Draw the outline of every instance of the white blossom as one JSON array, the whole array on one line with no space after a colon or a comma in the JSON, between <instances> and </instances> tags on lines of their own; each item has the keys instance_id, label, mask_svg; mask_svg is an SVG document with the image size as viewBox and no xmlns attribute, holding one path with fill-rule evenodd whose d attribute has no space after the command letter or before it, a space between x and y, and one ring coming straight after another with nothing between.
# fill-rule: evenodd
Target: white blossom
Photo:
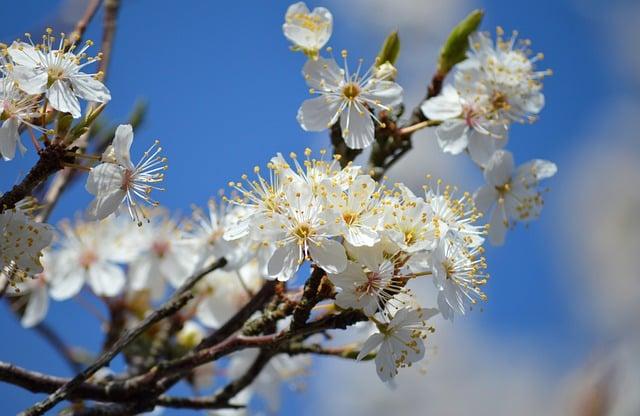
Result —
<instances>
[{"instance_id":1,"label":"white blossom","mask_svg":"<svg viewBox=\"0 0 640 416\"><path fill-rule=\"evenodd\" d=\"M393 301L394 297L403 290L407 277L400 273L400 267L396 263L401 263L402 257L385 252L385 244L381 243L371 247L354 247L349 250L350 256L354 257L356 261L349 261L346 269L340 273L327 275L332 283L337 286L340 290L336 297L335 302L337 306L347 309L349 308L360 309L368 316L373 316L376 312L385 310L388 303Z\"/></svg>"},{"instance_id":2,"label":"white blossom","mask_svg":"<svg viewBox=\"0 0 640 416\"><path fill-rule=\"evenodd\" d=\"M285 22L283 25L283 30L285 37L293 43L293 49L302 51L312 59L317 58L318 52L328 41L332 34L333 22L333 18L329 10L323 7L316 7L311 13L304 2L298 2L288 7L285 17Z\"/></svg>"},{"instance_id":3,"label":"white blossom","mask_svg":"<svg viewBox=\"0 0 640 416\"><path fill-rule=\"evenodd\" d=\"M272 238L275 242L276 248L268 263L268 276L284 281L292 278L304 260L308 258L329 273L338 273L346 268L347 260L344 248L340 243L333 239L338 233L336 221L337 215L336 211L325 210L321 198L315 195L308 185L294 183L285 190L286 205L283 213L261 219L256 226L264 232L264 238Z\"/></svg>"},{"instance_id":4,"label":"white blossom","mask_svg":"<svg viewBox=\"0 0 640 416\"><path fill-rule=\"evenodd\" d=\"M0 79L0 120L2 120L2 125L0 128L0 153L5 160L11 160L15 157L16 147L22 155L28 149L21 143L19 129L23 123L38 130L42 130L40 127L36 127L31 123L31 119L38 115L37 111L39 103L39 99L37 96L29 95L18 89L16 84L10 75L8 75Z\"/></svg>"},{"instance_id":5,"label":"white blossom","mask_svg":"<svg viewBox=\"0 0 640 416\"><path fill-rule=\"evenodd\" d=\"M442 151L455 155L467 150L471 158L480 166L484 166L495 150L507 144L507 138L508 124L503 121L492 118L489 107L489 97L483 94L469 93L462 95L452 85L445 85L441 94L425 101L421 106L421 110L428 119L443 121L435 130L438 143Z\"/></svg>"},{"instance_id":6,"label":"white blossom","mask_svg":"<svg viewBox=\"0 0 640 416\"><path fill-rule=\"evenodd\" d=\"M51 244L53 237L53 231L49 225L33 221L28 215L17 209L8 209L0 214L0 271L4 271L11 279L15 277L19 279L41 273L43 269L40 260L43 250Z\"/></svg>"},{"instance_id":7,"label":"white blossom","mask_svg":"<svg viewBox=\"0 0 640 416\"><path fill-rule=\"evenodd\" d=\"M410 261L410 268L415 269L431 268L433 281L438 291L437 305L438 309L445 319L453 319L455 312L463 316L470 305L476 304L477 300L487 300L480 287L487 283L488 275L483 271L486 267L485 259L479 256L484 252L480 246L468 250L461 245L446 240L439 243L435 250L429 254L415 257Z\"/></svg>"},{"instance_id":8,"label":"white blossom","mask_svg":"<svg viewBox=\"0 0 640 416\"><path fill-rule=\"evenodd\" d=\"M425 322L439 312L435 309L416 309L404 308L397 311L395 315L388 324L378 324L378 331L371 335L363 345L357 358L361 359L378 347L375 360L377 373L382 382L388 382L396 376L399 368L405 367L422 359L425 353L424 340L426 334L432 330Z\"/></svg>"},{"instance_id":9,"label":"white blossom","mask_svg":"<svg viewBox=\"0 0 640 416\"><path fill-rule=\"evenodd\" d=\"M249 301L252 294L257 292L264 282L257 261L250 261L238 270L231 271L217 270L207 275L198 287L198 292L203 297L196 309L196 317L207 327L216 328L220 327Z\"/></svg>"},{"instance_id":10,"label":"white blossom","mask_svg":"<svg viewBox=\"0 0 640 416\"><path fill-rule=\"evenodd\" d=\"M225 231L234 226L246 215L246 208L238 205L230 205L225 202L218 203L212 198L208 204L208 214L198 208L194 208L192 219L185 228L187 232L186 238L192 241L200 257L200 264L205 265L224 257L226 261L225 269L236 269L245 264L247 260L255 255L255 251L252 246L250 240L246 237L230 240L224 238Z\"/></svg>"},{"instance_id":11,"label":"white blossom","mask_svg":"<svg viewBox=\"0 0 640 416\"><path fill-rule=\"evenodd\" d=\"M473 197L479 210L490 216L489 241L495 245L503 245L507 229L514 225L516 221L527 222L539 217L543 204L542 191L538 189L539 181L553 176L558 171L555 164L545 160L535 159L515 168L512 154L504 150L498 150L491 158L484 171L484 176L487 184L477 190Z\"/></svg>"},{"instance_id":12,"label":"white blossom","mask_svg":"<svg viewBox=\"0 0 640 416\"><path fill-rule=\"evenodd\" d=\"M104 162L91 169L86 184L86 190L96 197L89 208L90 214L101 220L115 212L125 201L130 217L140 225L148 218L144 208L141 204L143 202L154 207L159 203L149 196L153 190L164 190L156 185L164 179L164 172L167 168L166 158L159 156L162 149L157 141L146 151L140 161L135 165L131 162L130 149L133 139L133 131L131 125L120 125L116 131L112 146L107 151L103 157Z\"/></svg>"},{"instance_id":13,"label":"white blossom","mask_svg":"<svg viewBox=\"0 0 640 416\"><path fill-rule=\"evenodd\" d=\"M57 285L51 288L50 292L52 297L57 300L63 300L75 296L82 288L84 283L88 284L92 291L99 296L113 297L121 293L125 286L126 280L125 273L119 264L129 260L132 253L122 247L124 237L113 221L99 222L88 222L77 220L73 225L64 221L60 226L63 233L63 237L59 244L59 248L55 251L56 261L52 272L56 277Z\"/></svg>"},{"instance_id":14,"label":"white blossom","mask_svg":"<svg viewBox=\"0 0 640 416\"><path fill-rule=\"evenodd\" d=\"M298 112L298 121L303 129L309 131L321 131L330 127L339 120L343 138L348 147L355 149L362 149L368 147L374 140L374 120L378 120L373 111L378 110L392 112L402 101L402 88L394 82L386 79L380 79L373 76L375 66L371 67L365 74L360 74L361 62L355 72L350 73L346 61L346 51L342 51L345 58L345 69L341 69L333 59L318 58L317 60L308 60L303 69L303 74L311 92L320 96L304 101Z\"/></svg>"},{"instance_id":15,"label":"white blossom","mask_svg":"<svg viewBox=\"0 0 640 416\"><path fill-rule=\"evenodd\" d=\"M140 253L129 265L129 275L132 290L149 290L153 299L160 299L165 293L165 281L178 288L195 270L198 260L198 254L194 247L193 242L185 238L175 222L161 214L157 214L152 218L148 227L137 229L141 238L139 245Z\"/></svg>"},{"instance_id":16,"label":"white blossom","mask_svg":"<svg viewBox=\"0 0 640 416\"><path fill-rule=\"evenodd\" d=\"M534 121L536 116L542 109L544 105L544 96L542 92L542 78L551 74L549 70L535 71L535 63L543 58L542 53L530 58L530 48L531 42L527 40L517 41L517 32L514 31L509 39L503 39L503 30L498 27L495 46L488 33L478 32L471 35L469 41L468 59L460 64L460 71L456 75L456 82L459 90L467 89L488 96L492 108L499 118L503 118L509 121Z\"/></svg>"},{"instance_id":17,"label":"white blossom","mask_svg":"<svg viewBox=\"0 0 640 416\"><path fill-rule=\"evenodd\" d=\"M79 98L92 102L106 103L111 99L110 92L98 78L99 74L88 74L81 71L85 67L101 58L86 58L85 52L93 43L88 40L85 45L76 52L75 45L68 45L68 39L61 35L57 49L55 45L55 39L49 29L44 37L42 44L34 45L28 36L29 43L16 41L7 49L14 65L13 72L20 88L28 94L45 94L49 105L59 111L69 113L75 118L79 118L81 114Z\"/></svg>"},{"instance_id":18,"label":"white blossom","mask_svg":"<svg viewBox=\"0 0 640 416\"><path fill-rule=\"evenodd\" d=\"M346 242L354 246L372 246L380 240L380 234L383 212L380 202L380 192L375 181L369 175L360 175L354 179L344 193L337 184L328 189L326 198L329 208L335 210L339 213L338 220L339 233L344 236Z\"/></svg>"}]
</instances>

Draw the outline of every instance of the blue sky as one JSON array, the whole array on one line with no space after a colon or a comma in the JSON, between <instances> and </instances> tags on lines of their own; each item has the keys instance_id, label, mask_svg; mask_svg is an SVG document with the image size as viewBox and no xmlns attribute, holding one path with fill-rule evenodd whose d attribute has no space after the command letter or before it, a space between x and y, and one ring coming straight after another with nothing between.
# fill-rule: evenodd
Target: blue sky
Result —
<instances>
[{"instance_id":1,"label":"blue sky","mask_svg":"<svg viewBox=\"0 0 640 416\"><path fill-rule=\"evenodd\" d=\"M166 207L186 213L191 203L202 204L226 184L257 164L264 164L274 152L300 151L308 146L319 147L319 137L302 132L294 117L307 92L301 74L302 56L290 52L280 29L287 2L225 2L178 2L139 0L123 2L108 81L113 98L105 114L112 120L121 122L138 99L149 101L149 113L143 128L137 131L134 153L142 152L158 137L169 159L166 188L159 198ZM483 29L492 31L498 25L517 30L533 41L533 50L545 52L544 66L554 69L554 75L545 81L546 106L539 122L531 126L515 126L509 146L519 164L534 157L554 160L559 166L558 178L550 181L551 188L541 220L509 234L505 248L489 248L487 256L492 279L487 289L490 300L482 313L472 314L464 325L476 326L500 339L518 339L534 345L547 362L568 368L581 362L598 340L588 328L578 322L566 299L569 289L559 274L566 272L556 251L560 219L550 214L561 212L558 186L573 149L580 146L592 119L598 117L602 102L630 89L607 65L608 47L601 30L577 10L574 0L542 0L534 3L499 0L474 3L487 11ZM69 376L68 369L39 337L21 328L5 307L0 316L0 328L5 342L0 343L0 358L35 370ZM335 29L331 44L372 60L386 33L372 28L342 7L334 7ZM17 1L4 8L0 37L6 44L25 31L35 31L51 22L62 1ZM76 301L54 304L46 321L58 330L68 342L93 350L101 340L95 318L83 312ZM30 404L34 396L19 389L0 385L0 414L12 414ZM32 148L24 158L0 165L0 188L7 189L35 160ZM54 221L71 215L91 199L79 185L64 197L53 217ZM424 79L431 75L434 57L425 58ZM87 34L98 43L100 24L93 24ZM284 410L293 414L302 399L297 396ZM476 184L482 178L476 171ZM388 17L393 28L393 16Z\"/></svg>"}]
</instances>

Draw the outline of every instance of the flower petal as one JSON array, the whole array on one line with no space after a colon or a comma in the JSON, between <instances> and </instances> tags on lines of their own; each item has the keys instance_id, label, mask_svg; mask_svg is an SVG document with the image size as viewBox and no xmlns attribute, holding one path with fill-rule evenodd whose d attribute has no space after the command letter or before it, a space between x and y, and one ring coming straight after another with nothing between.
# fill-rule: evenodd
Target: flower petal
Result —
<instances>
[{"instance_id":1,"label":"flower petal","mask_svg":"<svg viewBox=\"0 0 640 416\"><path fill-rule=\"evenodd\" d=\"M35 289L29 294L29 298L23 317L22 315L21 323L23 327L30 328L40 323L45 318L49 305L49 301L47 293L46 285L42 284L35 287Z\"/></svg>"},{"instance_id":2,"label":"flower petal","mask_svg":"<svg viewBox=\"0 0 640 416\"><path fill-rule=\"evenodd\" d=\"M364 108L360 109L357 104L351 104L348 109L347 113L343 112L340 117L340 121L343 137L348 147L352 149L363 149L369 146L374 140L374 123L368 111Z\"/></svg>"},{"instance_id":3,"label":"flower petal","mask_svg":"<svg viewBox=\"0 0 640 416\"><path fill-rule=\"evenodd\" d=\"M123 271L120 267L110 263L104 262L99 262L92 265L93 266L89 269L88 282L95 295L111 297L120 293L124 287L125 283L125 276Z\"/></svg>"},{"instance_id":4,"label":"flower petal","mask_svg":"<svg viewBox=\"0 0 640 416\"><path fill-rule=\"evenodd\" d=\"M80 104L70 87L69 84L61 80L57 80L48 88L47 95L50 104L55 109L62 112L70 113L73 118L79 118L81 115Z\"/></svg>"},{"instance_id":5,"label":"flower petal","mask_svg":"<svg viewBox=\"0 0 640 416\"><path fill-rule=\"evenodd\" d=\"M356 358L358 361L361 360L368 354L376 348L382 343L384 339L384 335L380 333L375 333L369 336L369 337L362 346L360 351Z\"/></svg>"},{"instance_id":6,"label":"flower petal","mask_svg":"<svg viewBox=\"0 0 640 416\"><path fill-rule=\"evenodd\" d=\"M462 107L459 96L455 88L448 84L444 86L441 95L426 100L421 106L421 110L426 117L431 120L445 120L458 117L462 114Z\"/></svg>"},{"instance_id":7,"label":"flower petal","mask_svg":"<svg viewBox=\"0 0 640 416\"><path fill-rule=\"evenodd\" d=\"M274 252L269 260L267 268L269 276L277 279L281 281L286 281L293 277L299 266L300 249L297 243L293 242L277 248Z\"/></svg>"},{"instance_id":8,"label":"flower petal","mask_svg":"<svg viewBox=\"0 0 640 416\"><path fill-rule=\"evenodd\" d=\"M117 162L123 166L130 169L134 168L130 158L130 149L133 139L133 131L132 126L127 124L128 125L119 125L116 130L112 144Z\"/></svg>"},{"instance_id":9,"label":"flower petal","mask_svg":"<svg viewBox=\"0 0 640 416\"><path fill-rule=\"evenodd\" d=\"M504 203L499 203L494 209L491 218L490 226L488 235L490 243L495 246L500 246L504 244L507 230L508 226L508 219L505 210Z\"/></svg>"},{"instance_id":10,"label":"flower petal","mask_svg":"<svg viewBox=\"0 0 640 416\"><path fill-rule=\"evenodd\" d=\"M337 118L340 114L340 100L324 96L317 97L305 100L298 111L297 120L301 126L306 131L321 131L326 129L336 122Z\"/></svg>"},{"instance_id":11,"label":"flower petal","mask_svg":"<svg viewBox=\"0 0 640 416\"><path fill-rule=\"evenodd\" d=\"M497 150L488 162L483 173L488 184L495 186L502 186L508 183L511 179L514 168L514 162L512 153L505 150Z\"/></svg>"},{"instance_id":12,"label":"flower petal","mask_svg":"<svg viewBox=\"0 0 640 416\"><path fill-rule=\"evenodd\" d=\"M343 246L336 241L329 239L324 239L318 244L309 244L309 250L311 257L314 262L328 273L339 273L345 270L347 266L347 257Z\"/></svg>"},{"instance_id":13,"label":"flower petal","mask_svg":"<svg viewBox=\"0 0 640 416\"><path fill-rule=\"evenodd\" d=\"M110 92L104 84L90 75L79 73L70 79L74 91L77 96L88 101L103 103L108 102L111 98Z\"/></svg>"},{"instance_id":14,"label":"flower petal","mask_svg":"<svg viewBox=\"0 0 640 416\"><path fill-rule=\"evenodd\" d=\"M336 91L344 80L344 75L343 71L333 59L327 59L320 57L318 59L308 59L303 68L302 73L309 87L319 91Z\"/></svg>"},{"instance_id":15,"label":"flower petal","mask_svg":"<svg viewBox=\"0 0 640 416\"><path fill-rule=\"evenodd\" d=\"M469 128L463 120L457 119L453 120L448 120L436 128L436 134L438 143L443 152L449 153L455 155L460 154L469 145L468 136Z\"/></svg>"}]
</instances>

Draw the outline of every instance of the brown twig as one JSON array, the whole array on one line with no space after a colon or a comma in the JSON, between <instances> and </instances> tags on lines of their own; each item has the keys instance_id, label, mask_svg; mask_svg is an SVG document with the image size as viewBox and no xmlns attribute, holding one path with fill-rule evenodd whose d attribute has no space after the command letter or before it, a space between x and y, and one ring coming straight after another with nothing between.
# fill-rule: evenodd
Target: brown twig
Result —
<instances>
[{"instance_id":1,"label":"brown twig","mask_svg":"<svg viewBox=\"0 0 640 416\"><path fill-rule=\"evenodd\" d=\"M0 197L0 213L7 209L12 209L19 201L32 194L33 190L47 179L50 175L62 169L62 162L73 163L74 158L67 156L65 147L54 144L42 148L38 153L40 158L19 184L15 185L12 189Z\"/></svg>"},{"instance_id":2,"label":"brown twig","mask_svg":"<svg viewBox=\"0 0 640 416\"><path fill-rule=\"evenodd\" d=\"M102 1L103 0L91 0L88 5L83 15L80 19L76 24L75 28L70 37L72 42L72 44L80 42L89 24L93 19Z\"/></svg>"},{"instance_id":3,"label":"brown twig","mask_svg":"<svg viewBox=\"0 0 640 416\"><path fill-rule=\"evenodd\" d=\"M317 294L322 278L325 274L324 270L319 267L315 266L310 276L305 283L301 300L293 311L293 318L291 324L291 328L295 330L303 327L306 322L309 318L312 309L318 302L318 298Z\"/></svg>"}]
</instances>

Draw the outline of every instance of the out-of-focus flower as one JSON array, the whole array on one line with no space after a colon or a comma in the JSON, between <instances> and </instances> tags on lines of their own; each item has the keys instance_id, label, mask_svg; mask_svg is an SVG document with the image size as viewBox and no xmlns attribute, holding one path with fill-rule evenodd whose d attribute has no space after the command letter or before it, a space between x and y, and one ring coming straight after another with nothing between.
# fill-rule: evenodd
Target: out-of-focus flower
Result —
<instances>
[{"instance_id":1,"label":"out-of-focus flower","mask_svg":"<svg viewBox=\"0 0 640 416\"><path fill-rule=\"evenodd\" d=\"M367 339L358 355L358 359L362 359L369 353L379 347L375 360L377 374L383 382L389 381L397 375L399 368L405 367L422 359L425 352L423 340L432 329L426 324L426 320L434 316L439 312L435 309L414 309L404 308L397 311L395 315L388 324L378 324L378 332L374 333Z\"/></svg>"},{"instance_id":2,"label":"out-of-focus flower","mask_svg":"<svg viewBox=\"0 0 640 416\"><path fill-rule=\"evenodd\" d=\"M538 218L543 205L542 193L538 188L539 181L554 176L558 169L554 163L545 160L535 159L515 168L513 156L510 152L503 150L498 150L489 161L484 171L484 176L487 184L476 191L474 198L477 207L483 212L491 215L489 234L489 241L496 246L504 243L507 229L517 221L527 222Z\"/></svg>"},{"instance_id":3,"label":"out-of-focus flower","mask_svg":"<svg viewBox=\"0 0 640 416\"><path fill-rule=\"evenodd\" d=\"M212 198L208 204L208 214L198 208L194 208L192 219L185 227L187 233L185 237L193 242L195 247L200 253L200 263L204 265L224 257L227 262L224 269L236 269L244 265L256 252L252 248L250 240L246 237L230 240L224 238L225 232L238 223L246 208L238 205L230 205L225 202L218 203Z\"/></svg>"},{"instance_id":4,"label":"out-of-focus flower","mask_svg":"<svg viewBox=\"0 0 640 416\"><path fill-rule=\"evenodd\" d=\"M220 327L249 301L252 294L257 292L264 282L257 261L250 261L238 270L231 271L217 270L206 276L198 287L198 293L203 297L196 308L196 317L207 327L216 328Z\"/></svg>"},{"instance_id":5,"label":"out-of-focus flower","mask_svg":"<svg viewBox=\"0 0 640 416\"><path fill-rule=\"evenodd\" d=\"M21 278L27 276L33 276L43 271L40 259L43 249L51 244L53 237L53 231L49 225L33 221L29 216L17 209L7 210L0 214L0 271L5 271L8 276Z\"/></svg>"},{"instance_id":6,"label":"out-of-focus flower","mask_svg":"<svg viewBox=\"0 0 640 416\"><path fill-rule=\"evenodd\" d=\"M266 401L269 411L275 414L280 409L281 403L281 388L283 383L293 383L296 379L305 374L311 363L310 357L303 355L288 357L290 356L280 354L272 358L252 384L250 388L251 392L256 394ZM254 361L258 354L258 350L254 349L247 349L233 355L228 369L230 379L236 379L244 374ZM248 402L249 398L243 397L239 403Z\"/></svg>"},{"instance_id":7,"label":"out-of-focus flower","mask_svg":"<svg viewBox=\"0 0 640 416\"><path fill-rule=\"evenodd\" d=\"M79 220L74 225L64 222L60 227L63 232L63 238L60 242L60 248L54 252L56 259L53 271L57 284L51 288L51 296L58 300L68 299L76 295L86 282L96 295L109 297L118 295L124 289L126 281L125 274L119 263L125 262L131 258L132 252L128 252L121 247L123 236L115 221L97 222L86 222Z\"/></svg>"},{"instance_id":8,"label":"out-of-focus flower","mask_svg":"<svg viewBox=\"0 0 640 416\"><path fill-rule=\"evenodd\" d=\"M180 286L195 270L198 260L198 254L192 241L186 240L175 222L168 219L162 214L157 214L148 226L138 230L141 237L139 244L140 254L130 263L129 274L131 281L131 289L136 290L149 290L154 299L162 298L165 290L165 280L175 287Z\"/></svg>"}]
</instances>

